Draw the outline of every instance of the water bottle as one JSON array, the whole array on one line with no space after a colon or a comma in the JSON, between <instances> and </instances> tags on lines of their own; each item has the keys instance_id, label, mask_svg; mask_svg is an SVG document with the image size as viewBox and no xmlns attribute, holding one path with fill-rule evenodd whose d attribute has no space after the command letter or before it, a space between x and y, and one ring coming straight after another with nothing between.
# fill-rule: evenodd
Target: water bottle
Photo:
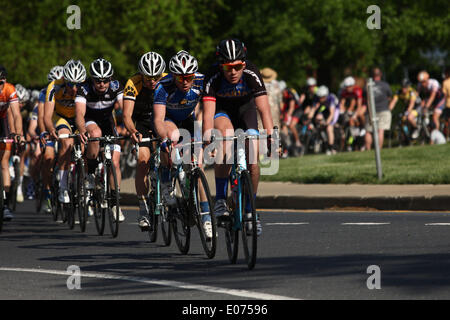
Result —
<instances>
[{"instance_id":1,"label":"water bottle","mask_svg":"<svg viewBox=\"0 0 450 320\"><path fill-rule=\"evenodd\" d=\"M403 125L403 129L406 135L410 134L409 133L408 126L407 125Z\"/></svg>"}]
</instances>

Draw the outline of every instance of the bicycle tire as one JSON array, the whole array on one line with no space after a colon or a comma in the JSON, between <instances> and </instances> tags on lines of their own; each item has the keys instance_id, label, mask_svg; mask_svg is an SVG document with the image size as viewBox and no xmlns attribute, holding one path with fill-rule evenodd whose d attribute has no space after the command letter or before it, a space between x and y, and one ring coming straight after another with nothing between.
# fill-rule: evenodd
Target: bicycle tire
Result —
<instances>
[{"instance_id":1,"label":"bicycle tire","mask_svg":"<svg viewBox=\"0 0 450 320\"><path fill-rule=\"evenodd\" d=\"M120 205L117 178L114 162L113 164L112 162L106 165L107 169L106 171L107 177L107 195L106 195L108 203L108 209L109 224L112 237L115 238L118 236L119 228L119 211ZM110 178L110 173L112 173L114 188L115 189L111 189L111 185L109 180ZM116 205L116 213L114 216L112 208ZM116 195L113 197L113 193Z\"/></svg>"},{"instance_id":2,"label":"bicycle tire","mask_svg":"<svg viewBox=\"0 0 450 320\"><path fill-rule=\"evenodd\" d=\"M4 194L5 196L4 190L3 177L2 170L0 170L0 233L2 232L3 224L3 217L4 199Z\"/></svg>"},{"instance_id":3,"label":"bicycle tire","mask_svg":"<svg viewBox=\"0 0 450 320\"><path fill-rule=\"evenodd\" d=\"M17 201L17 194L20 176L20 161L13 161L13 165L14 171L15 176L12 182L10 190L11 199L10 201L11 209L14 213L16 211Z\"/></svg>"},{"instance_id":4,"label":"bicycle tire","mask_svg":"<svg viewBox=\"0 0 450 320\"><path fill-rule=\"evenodd\" d=\"M156 206L155 197L155 193L156 192L152 191L148 199L149 213L150 227L148 231L148 233L149 239L152 243L157 241L158 229L158 215L155 214Z\"/></svg>"},{"instance_id":5,"label":"bicycle tire","mask_svg":"<svg viewBox=\"0 0 450 320\"><path fill-rule=\"evenodd\" d=\"M43 180L39 179L39 181L36 185L35 192L36 201L35 203L36 213L41 213L42 205L44 198L43 185L41 181Z\"/></svg>"},{"instance_id":6,"label":"bicycle tire","mask_svg":"<svg viewBox=\"0 0 450 320\"><path fill-rule=\"evenodd\" d=\"M190 207L192 211L191 214L194 216L204 251L207 257L211 259L215 256L216 252L217 244L217 224L215 215L213 213L213 209L214 207L208 183L204 173L200 168L196 168L193 173L191 177L190 195L191 203ZM208 240L204 231L201 211L200 204L200 191L199 182L203 186L204 194L210 210L208 214L211 222L212 233L212 237Z\"/></svg>"},{"instance_id":7,"label":"bicycle tire","mask_svg":"<svg viewBox=\"0 0 450 320\"><path fill-rule=\"evenodd\" d=\"M163 207L164 213L160 213L160 219L161 233L164 245L166 246L170 246L172 237L172 226L169 221L169 213L170 208L165 206Z\"/></svg>"},{"instance_id":8,"label":"bicycle tire","mask_svg":"<svg viewBox=\"0 0 450 320\"><path fill-rule=\"evenodd\" d=\"M242 190L240 202L242 203L241 208L243 208L242 219L242 228L241 233L244 251L245 258L249 269L252 270L255 266L257 254L257 238L258 238L256 225L257 217L255 205L255 201L251 179L250 175L248 171L244 171L241 175L241 182ZM251 212L245 213L246 209L248 200L251 208Z\"/></svg>"},{"instance_id":9,"label":"bicycle tire","mask_svg":"<svg viewBox=\"0 0 450 320\"><path fill-rule=\"evenodd\" d=\"M76 181L75 179L77 193L76 194L76 199L77 201L76 206L78 214L79 223L81 232L85 232L86 230L88 207L86 202L87 198L87 192L85 184L85 173L84 160L82 159L77 163L76 170Z\"/></svg>"},{"instance_id":10,"label":"bicycle tire","mask_svg":"<svg viewBox=\"0 0 450 320\"><path fill-rule=\"evenodd\" d=\"M189 210L187 198L188 198L184 193L184 189L181 183L178 174L174 178L174 195L177 202L177 206L173 210L171 217L172 230L174 236L175 242L181 254L185 255L189 252L190 246L190 242L191 230L189 224Z\"/></svg>"}]
</instances>

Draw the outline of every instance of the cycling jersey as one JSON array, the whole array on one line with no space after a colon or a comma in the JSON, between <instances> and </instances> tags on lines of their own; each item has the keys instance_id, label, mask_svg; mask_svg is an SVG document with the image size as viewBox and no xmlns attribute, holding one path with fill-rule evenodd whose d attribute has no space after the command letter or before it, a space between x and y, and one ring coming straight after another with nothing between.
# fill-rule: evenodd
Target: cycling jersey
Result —
<instances>
[{"instance_id":1,"label":"cycling jersey","mask_svg":"<svg viewBox=\"0 0 450 320\"><path fill-rule=\"evenodd\" d=\"M44 88L40 91L38 101L40 103L45 103L46 96L46 92L47 88L48 87Z\"/></svg>"},{"instance_id":2,"label":"cycling jersey","mask_svg":"<svg viewBox=\"0 0 450 320\"><path fill-rule=\"evenodd\" d=\"M414 100L415 101L414 106L414 108L416 108L420 105L421 99L418 95L417 91L414 88L410 87L409 87L406 92L406 93L402 90L404 89L399 89L395 95L393 96L401 100L406 104L409 104L410 100Z\"/></svg>"},{"instance_id":3,"label":"cycling jersey","mask_svg":"<svg viewBox=\"0 0 450 320\"><path fill-rule=\"evenodd\" d=\"M284 113L289 111L289 107L292 100L295 104L294 109L295 110L296 110L300 107L299 102L299 98L297 92L292 88L286 88L282 93L282 107L281 112Z\"/></svg>"},{"instance_id":4,"label":"cycling jersey","mask_svg":"<svg viewBox=\"0 0 450 320\"><path fill-rule=\"evenodd\" d=\"M301 93L302 95L306 95L302 104L302 108L304 109L309 106L311 107L313 104L316 97L316 93L319 87L315 86L312 91L310 90L308 86L306 86L302 88Z\"/></svg>"},{"instance_id":5,"label":"cycling jersey","mask_svg":"<svg viewBox=\"0 0 450 320\"><path fill-rule=\"evenodd\" d=\"M86 103L86 109L85 118L97 122L108 121L112 116L115 103L123 98L123 89L118 80L112 80L110 83L108 88L105 93L100 94L95 90L94 85L90 78L84 85L82 85L78 91L75 101L76 102Z\"/></svg>"},{"instance_id":6,"label":"cycling jersey","mask_svg":"<svg viewBox=\"0 0 450 320\"><path fill-rule=\"evenodd\" d=\"M330 114L331 110L334 109L334 114L333 119L330 125L334 125L337 121L339 117L339 101L336 95L332 93L330 93L327 97L325 101L326 102L321 103L318 97L315 100L314 104L320 104L318 108L315 113L314 117L318 114L322 113L325 120L330 116Z\"/></svg>"},{"instance_id":7,"label":"cycling jersey","mask_svg":"<svg viewBox=\"0 0 450 320\"><path fill-rule=\"evenodd\" d=\"M256 109L254 98L267 94L265 86L259 71L251 62L247 60L245 69L241 78L237 84L232 84L227 81L218 65L213 66L211 75L206 82L203 101L216 101L216 113L215 118L222 116L228 117L232 123L235 129L240 128L245 130L250 129L258 129Z\"/></svg>"},{"instance_id":8,"label":"cycling jersey","mask_svg":"<svg viewBox=\"0 0 450 320\"><path fill-rule=\"evenodd\" d=\"M54 111L58 116L69 119L75 118L75 99L76 93L69 94L66 89L66 84L63 78L52 81L48 86L46 93L46 102L55 102L55 107Z\"/></svg>"},{"instance_id":9,"label":"cycling jersey","mask_svg":"<svg viewBox=\"0 0 450 320\"><path fill-rule=\"evenodd\" d=\"M170 74L163 78L155 89L154 104L166 105L166 117L172 120L179 121L185 120L188 117L193 113L202 96L203 89L204 75L196 72L191 89L186 93L179 90L174 82L175 81L172 74Z\"/></svg>"},{"instance_id":10,"label":"cycling jersey","mask_svg":"<svg viewBox=\"0 0 450 320\"><path fill-rule=\"evenodd\" d=\"M357 86L353 86L352 90L350 91L344 88L341 93L340 96L341 99L358 99L363 98L363 89Z\"/></svg>"},{"instance_id":11,"label":"cycling jersey","mask_svg":"<svg viewBox=\"0 0 450 320\"><path fill-rule=\"evenodd\" d=\"M430 97L432 93L432 92L436 92L436 94L434 100L432 104L432 107L443 107L444 105L444 98L445 98L441 89L441 87L438 81L434 79L429 79L426 86L423 86L420 82L418 85L417 91L422 100L427 101Z\"/></svg>"},{"instance_id":12,"label":"cycling jersey","mask_svg":"<svg viewBox=\"0 0 450 320\"><path fill-rule=\"evenodd\" d=\"M124 88L123 93L123 99L135 101L132 118L136 121L137 120L147 120L151 118L153 110L154 94L154 90L148 88L143 85L142 75L138 73L131 77L127 82ZM167 75L167 72L162 74L163 77Z\"/></svg>"},{"instance_id":13,"label":"cycling jersey","mask_svg":"<svg viewBox=\"0 0 450 320\"><path fill-rule=\"evenodd\" d=\"M17 102L19 101L14 85L7 82L5 82L2 90L0 93L0 119L2 118L6 118L6 116L7 110L10 104L10 103Z\"/></svg>"}]
</instances>

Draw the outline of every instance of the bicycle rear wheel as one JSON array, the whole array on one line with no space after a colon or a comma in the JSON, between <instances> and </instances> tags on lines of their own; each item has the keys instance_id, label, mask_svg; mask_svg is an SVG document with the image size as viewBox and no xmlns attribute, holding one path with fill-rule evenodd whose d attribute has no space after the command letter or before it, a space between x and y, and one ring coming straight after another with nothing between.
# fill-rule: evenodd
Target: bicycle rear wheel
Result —
<instances>
[{"instance_id":1,"label":"bicycle rear wheel","mask_svg":"<svg viewBox=\"0 0 450 320\"><path fill-rule=\"evenodd\" d=\"M255 265L256 261L257 251L257 229L256 224L257 218L255 205L255 201L251 179L250 175L248 171L244 171L241 175L241 183L242 189L240 201L241 201L242 215L242 232L241 232L243 244L245 258L249 269L253 269Z\"/></svg>"},{"instance_id":2,"label":"bicycle rear wheel","mask_svg":"<svg viewBox=\"0 0 450 320\"><path fill-rule=\"evenodd\" d=\"M158 220L159 215L156 214L156 207L155 192L157 191L152 191L150 194L148 201L149 211L150 229L149 227L148 234L150 242L156 242L158 233L158 226L159 218Z\"/></svg>"},{"instance_id":3,"label":"bicycle rear wheel","mask_svg":"<svg viewBox=\"0 0 450 320\"><path fill-rule=\"evenodd\" d=\"M0 233L1 233L3 225L3 215L4 197L4 192L3 175L1 169L0 172Z\"/></svg>"},{"instance_id":4,"label":"bicycle rear wheel","mask_svg":"<svg viewBox=\"0 0 450 320\"><path fill-rule=\"evenodd\" d=\"M176 175L174 183L174 196L176 200L177 204L175 208L172 208L171 217L171 221L175 242L181 254L187 254L190 248L190 239L191 231L188 220L189 216L189 209L187 199L188 198L183 187L181 183L178 175Z\"/></svg>"},{"instance_id":5,"label":"bicycle rear wheel","mask_svg":"<svg viewBox=\"0 0 450 320\"><path fill-rule=\"evenodd\" d=\"M106 190L108 191L106 196L108 201L108 213L110 229L113 238L117 237L119 229L119 213L120 207L119 196L119 192L116 172L115 167L113 162L107 165L107 169L106 171L107 177L107 181L108 181ZM110 182L110 173L112 175L112 179ZM114 188L111 188L111 182L114 186ZM117 208L114 213L113 207Z\"/></svg>"},{"instance_id":6,"label":"bicycle rear wheel","mask_svg":"<svg viewBox=\"0 0 450 320\"><path fill-rule=\"evenodd\" d=\"M85 232L86 230L87 219L88 207L86 202L87 200L87 192L85 184L85 173L84 160L82 159L77 163L76 170L76 188L77 192L76 197L77 201L76 206L78 213L80 228L81 232Z\"/></svg>"},{"instance_id":7,"label":"bicycle rear wheel","mask_svg":"<svg viewBox=\"0 0 450 320\"><path fill-rule=\"evenodd\" d=\"M172 225L170 224L169 217L169 212L170 208L165 206L161 209L165 211L160 213L160 218L161 232L164 244L167 246L170 246L172 237Z\"/></svg>"},{"instance_id":8,"label":"bicycle rear wheel","mask_svg":"<svg viewBox=\"0 0 450 320\"><path fill-rule=\"evenodd\" d=\"M190 207L194 216L200 235L201 240L206 256L211 259L215 256L217 243L217 227L216 218L212 211L214 207L207 180L203 172L200 168L196 168L192 175L190 197L192 205ZM205 232L204 223L209 220L211 224L212 234L210 238ZM202 195L206 201L204 201L208 204L209 212L202 212L200 203Z\"/></svg>"}]
</instances>

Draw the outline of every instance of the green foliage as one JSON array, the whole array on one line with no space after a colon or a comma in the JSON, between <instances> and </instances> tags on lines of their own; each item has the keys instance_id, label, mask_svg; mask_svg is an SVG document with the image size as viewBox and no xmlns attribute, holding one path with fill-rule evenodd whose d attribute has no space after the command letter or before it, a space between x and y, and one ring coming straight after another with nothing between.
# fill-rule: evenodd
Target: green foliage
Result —
<instances>
[{"instance_id":1,"label":"green foliage","mask_svg":"<svg viewBox=\"0 0 450 320\"><path fill-rule=\"evenodd\" d=\"M15 83L20 82L27 86L40 86L45 84L47 71L54 65L61 65L71 58L81 59L86 67L97 56L112 60L118 78L125 79L135 72L138 59L146 51L158 51L167 60L179 50L186 49L198 58L202 72L214 61L215 46L222 39L229 37L239 37L248 47L249 58L260 67L273 67L289 85L296 87L303 85L307 76L316 75L320 81L336 89L344 75L367 76L369 68L375 64L381 65L389 81L399 81L403 76L404 67L412 71L411 78L415 78L415 72L425 66L439 73L439 62L428 62L421 53L448 48L450 40L450 13L447 0L428 1L383 0L377 3L381 10L381 30L369 30L365 24L370 15L365 11L372 2L363 0L304 0L300 1L284 0L275 1L267 0L151 0L120 0L112 1L90 0L43 0L28 2L4 2L0 12L2 40L0 64L5 65L10 72L9 80ZM69 30L65 24L68 18L67 7L74 4L81 8L81 30Z\"/></svg>"}]
</instances>

